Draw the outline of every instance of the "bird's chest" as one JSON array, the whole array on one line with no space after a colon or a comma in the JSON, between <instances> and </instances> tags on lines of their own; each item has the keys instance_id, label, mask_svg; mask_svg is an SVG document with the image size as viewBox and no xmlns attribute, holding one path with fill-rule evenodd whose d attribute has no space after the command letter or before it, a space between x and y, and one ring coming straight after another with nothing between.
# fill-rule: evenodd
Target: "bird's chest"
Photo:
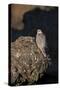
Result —
<instances>
[{"instance_id":1,"label":"bird's chest","mask_svg":"<svg viewBox=\"0 0 60 90\"><path fill-rule=\"evenodd\" d=\"M37 45L40 47L45 46L45 43L46 41L44 36L41 36L37 35L36 40Z\"/></svg>"}]
</instances>

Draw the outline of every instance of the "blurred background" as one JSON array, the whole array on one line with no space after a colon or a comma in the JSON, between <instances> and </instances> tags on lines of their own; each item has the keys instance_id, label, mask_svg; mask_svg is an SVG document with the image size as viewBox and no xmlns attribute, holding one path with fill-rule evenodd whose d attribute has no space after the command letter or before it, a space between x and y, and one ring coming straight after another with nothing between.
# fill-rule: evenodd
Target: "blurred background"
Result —
<instances>
[{"instance_id":1,"label":"blurred background","mask_svg":"<svg viewBox=\"0 0 60 90\"><path fill-rule=\"evenodd\" d=\"M9 5L9 31L10 31L9 33L10 41L13 42L19 37L22 36L30 36L35 37L36 35L37 29L40 29L38 28L42 29L42 30L44 33L46 37L47 43L49 49L49 53L51 58L51 62L52 64L48 67L47 71L43 77L42 76L41 80L38 80L37 84L42 84L57 83L58 81L58 7L45 6L29 5L28 5L13 4Z\"/></svg>"}]
</instances>

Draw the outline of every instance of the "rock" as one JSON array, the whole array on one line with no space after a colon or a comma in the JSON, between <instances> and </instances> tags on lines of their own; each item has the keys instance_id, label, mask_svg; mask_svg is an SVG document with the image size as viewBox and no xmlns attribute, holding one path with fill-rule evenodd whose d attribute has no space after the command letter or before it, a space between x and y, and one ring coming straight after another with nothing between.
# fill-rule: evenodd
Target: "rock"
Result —
<instances>
[{"instance_id":1,"label":"rock","mask_svg":"<svg viewBox=\"0 0 60 90\"><path fill-rule=\"evenodd\" d=\"M17 39L16 40L16 41L11 43L11 85L21 85L26 82L28 83L26 84L33 84L33 83L38 81L39 78L42 78L42 76L46 70L48 66L48 62L47 57L46 59L38 48L35 42L34 37L25 36L27 37L20 36L22 37L20 37Z\"/></svg>"},{"instance_id":2,"label":"rock","mask_svg":"<svg viewBox=\"0 0 60 90\"><path fill-rule=\"evenodd\" d=\"M46 6L34 5L30 5L16 4L11 4L11 29L12 27L14 31L15 30L19 31L23 29L24 27L23 19L24 13L28 12L32 10L33 10L38 7L39 9L43 11L47 11L47 12L51 10L54 10L54 7L50 6Z\"/></svg>"}]
</instances>

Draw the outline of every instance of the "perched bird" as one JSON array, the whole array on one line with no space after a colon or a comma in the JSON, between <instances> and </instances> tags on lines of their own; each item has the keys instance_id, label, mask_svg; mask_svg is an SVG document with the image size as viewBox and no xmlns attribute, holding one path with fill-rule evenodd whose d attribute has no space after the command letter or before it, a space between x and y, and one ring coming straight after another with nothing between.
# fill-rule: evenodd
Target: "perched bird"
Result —
<instances>
[{"instance_id":1,"label":"perched bird","mask_svg":"<svg viewBox=\"0 0 60 90\"><path fill-rule=\"evenodd\" d=\"M47 48L46 38L44 34L41 29L39 29L37 30L36 41L37 47L39 48L44 56L44 57L48 57L47 56L45 49Z\"/></svg>"}]
</instances>

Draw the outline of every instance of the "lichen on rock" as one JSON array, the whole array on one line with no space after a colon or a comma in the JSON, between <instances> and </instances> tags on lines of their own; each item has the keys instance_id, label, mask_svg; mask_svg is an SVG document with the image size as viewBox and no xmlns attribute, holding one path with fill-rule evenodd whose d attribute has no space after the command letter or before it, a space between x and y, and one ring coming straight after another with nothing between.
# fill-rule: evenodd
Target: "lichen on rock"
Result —
<instances>
[{"instance_id":1,"label":"lichen on rock","mask_svg":"<svg viewBox=\"0 0 60 90\"><path fill-rule=\"evenodd\" d=\"M46 59L38 48L36 44L34 39L36 38L28 36L23 37L25 36L22 36L17 39L16 40L16 41L11 43L11 86L12 84L17 85L21 85L27 81L27 84L33 84L33 83L38 81L38 79L42 77L42 76L46 70L48 66L48 62L47 57Z\"/></svg>"}]
</instances>

